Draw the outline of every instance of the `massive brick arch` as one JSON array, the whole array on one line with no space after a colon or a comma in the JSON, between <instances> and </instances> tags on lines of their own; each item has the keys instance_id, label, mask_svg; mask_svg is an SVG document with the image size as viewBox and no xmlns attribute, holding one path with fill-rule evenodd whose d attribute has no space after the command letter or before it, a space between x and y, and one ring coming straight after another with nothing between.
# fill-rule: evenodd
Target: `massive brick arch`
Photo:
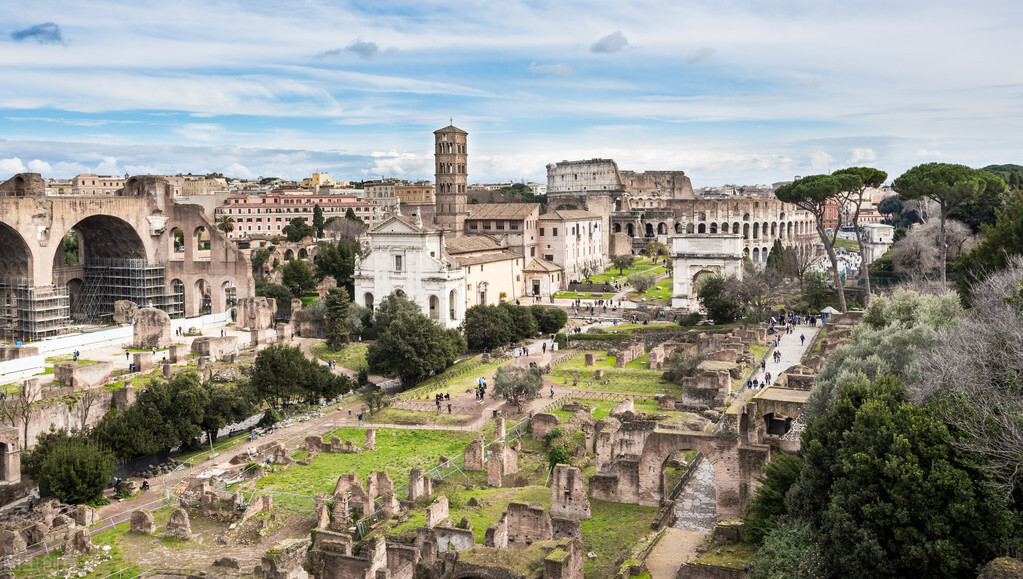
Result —
<instances>
[{"instance_id":1,"label":"massive brick arch","mask_svg":"<svg viewBox=\"0 0 1023 579\"><path fill-rule=\"evenodd\" d=\"M57 254L63 252L61 240L66 232L73 229L79 233L82 259L86 265L92 260L127 258L144 262L145 267L163 268L164 293L171 291L171 280L177 279L187 288L193 288L197 279L204 279L215 289L230 281L237 287L237 299L254 296L250 262L205 215L200 206L178 204L173 197L173 191L162 178L153 176L130 177L116 195L46 195L45 183L39 174L22 174L0 184L0 268L23 277L22 287L37 293L53 286L69 285L75 280L82 280L83 265L67 267ZM205 229L210 249L199 248L189 233ZM202 303L190 298L183 306L185 316L197 316ZM186 238L183 252L173 250L173 230L180 230ZM221 292L217 292L212 305L213 314L222 313L226 305Z\"/></svg>"},{"instance_id":2,"label":"massive brick arch","mask_svg":"<svg viewBox=\"0 0 1023 579\"><path fill-rule=\"evenodd\" d=\"M17 230L5 223L0 223L0 284L8 280L20 278L31 278L33 271L33 265L32 252L22 236Z\"/></svg>"},{"instance_id":3,"label":"massive brick arch","mask_svg":"<svg viewBox=\"0 0 1023 579\"><path fill-rule=\"evenodd\" d=\"M590 497L604 500L649 506L661 506L669 489L664 489L664 469L669 458L681 450L695 450L702 453L713 468L715 475L717 517L718 521L739 516L743 513L755 487L761 468L770 458L770 447L765 445L741 445L735 433L715 434L656 429L646 435L640 456L630 455L620 456L613 464L610 473L597 474L590 478Z\"/></svg>"}]
</instances>

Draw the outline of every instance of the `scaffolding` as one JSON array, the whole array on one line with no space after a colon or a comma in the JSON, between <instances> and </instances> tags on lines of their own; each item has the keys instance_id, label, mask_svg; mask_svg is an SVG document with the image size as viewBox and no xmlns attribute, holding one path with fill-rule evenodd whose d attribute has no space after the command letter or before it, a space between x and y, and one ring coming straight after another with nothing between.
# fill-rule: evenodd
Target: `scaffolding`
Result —
<instances>
[{"instance_id":1,"label":"scaffolding","mask_svg":"<svg viewBox=\"0 0 1023 579\"><path fill-rule=\"evenodd\" d=\"M111 323L115 302L121 300L132 301L141 308L151 307L163 310L173 317L184 316L184 287L178 284L169 291L166 286L164 265L149 265L144 258L93 258L84 263L85 279L78 299L71 315L76 322L93 323Z\"/></svg>"},{"instance_id":2,"label":"scaffolding","mask_svg":"<svg viewBox=\"0 0 1023 579\"><path fill-rule=\"evenodd\" d=\"M67 331L70 319L70 304L67 288L62 286L50 286L32 287L29 280L6 280L0 280L0 336L3 340L26 341L34 341L62 334Z\"/></svg>"}]
</instances>

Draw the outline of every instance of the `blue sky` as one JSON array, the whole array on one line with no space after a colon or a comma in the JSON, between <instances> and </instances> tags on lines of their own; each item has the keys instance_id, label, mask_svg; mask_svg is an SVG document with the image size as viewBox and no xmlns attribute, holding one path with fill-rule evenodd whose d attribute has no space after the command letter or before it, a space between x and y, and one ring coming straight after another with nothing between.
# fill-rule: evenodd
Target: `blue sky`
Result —
<instances>
[{"instance_id":1,"label":"blue sky","mask_svg":"<svg viewBox=\"0 0 1023 579\"><path fill-rule=\"evenodd\" d=\"M432 131L450 122L470 132L470 181L545 180L547 163L607 156L628 170L684 170L697 186L768 183L859 164L883 168L893 177L921 162L940 161L979 165L1023 161L1023 5L1017 1L647 1L430 0L372 1L42 1L4 4L0 38L0 180L25 170L63 178L82 172L115 174L223 172L233 177L279 176L299 179L317 170L339 178L432 178Z\"/></svg>"}]
</instances>

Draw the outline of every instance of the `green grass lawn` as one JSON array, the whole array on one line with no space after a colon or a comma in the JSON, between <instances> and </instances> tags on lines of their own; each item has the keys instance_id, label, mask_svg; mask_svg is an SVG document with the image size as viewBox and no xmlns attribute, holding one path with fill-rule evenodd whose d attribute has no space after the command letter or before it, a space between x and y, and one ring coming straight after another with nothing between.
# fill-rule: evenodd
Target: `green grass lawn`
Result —
<instances>
[{"instance_id":1,"label":"green grass lawn","mask_svg":"<svg viewBox=\"0 0 1023 579\"><path fill-rule=\"evenodd\" d=\"M360 479L365 479L371 472L385 470L390 475L396 486L407 482L411 468L418 466L428 469L436 466L441 455L452 458L460 455L476 433L435 430L417 430L376 428L376 449L358 454L320 453L308 466L294 465L274 472L256 482L256 488L311 496L319 492L332 492L340 474L355 472ZM335 435L342 440L350 440L361 447L365 440L365 428L343 428L325 435L325 439Z\"/></svg>"},{"instance_id":2,"label":"green grass lawn","mask_svg":"<svg viewBox=\"0 0 1023 579\"><path fill-rule=\"evenodd\" d=\"M652 301L663 302L667 302L672 296L673 278L669 276L666 280L659 281L651 288L641 294L634 292L629 296L642 297L646 297L648 302Z\"/></svg>"},{"instance_id":3,"label":"green grass lawn","mask_svg":"<svg viewBox=\"0 0 1023 579\"><path fill-rule=\"evenodd\" d=\"M644 357L623 368L615 368L615 357L607 355L607 350L583 352L594 353L595 362L593 366L585 366L585 356L575 357L560 365L547 379L556 384L572 387L574 373L578 373L580 379L576 388L585 390L639 394L659 394L663 393L680 394L681 387L662 380L663 370L649 370L643 363ZM609 385L593 379L595 370L605 370L604 379L609 381Z\"/></svg>"},{"instance_id":4,"label":"green grass lawn","mask_svg":"<svg viewBox=\"0 0 1023 579\"><path fill-rule=\"evenodd\" d=\"M302 296L299 298L302 302L304 308L309 306L320 299L318 295L313 296Z\"/></svg>"},{"instance_id":5,"label":"green grass lawn","mask_svg":"<svg viewBox=\"0 0 1023 579\"><path fill-rule=\"evenodd\" d=\"M592 551L598 556L594 559L586 559L584 571L586 577L601 578L614 576L614 562L631 548L636 539L649 532L653 521L660 510L656 507L645 507L590 499L592 518L582 522L583 543L587 552ZM434 497L442 495L447 496L449 501L449 518L456 524L464 517L470 521L476 541L483 544L487 528L499 521L509 502L520 502L540 504L549 509L550 503L550 489L539 484L508 488L467 488L461 485L441 483L434 491ZM396 526L386 525L380 529L385 535L410 539L415 537L415 528L425 523L421 509L403 524ZM475 498L481 505L474 507L468 505L469 498Z\"/></svg>"},{"instance_id":6,"label":"green grass lawn","mask_svg":"<svg viewBox=\"0 0 1023 579\"><path fill-rule=\"evenodd\" d=\"M325 361L333 361L338 365L350 370L357 371L361 368L368 368L368 364L366 360L366 354L368 350L368 344L362 343L351 343L342 350L336 352L330 351L325 342L311 346L311 350L314 356Z\"/></svg>"},{"instance_id":7,"label":"green grass lawn","mask_svg":"<svg viewBox=\"0 0 1023 579\"><path fill-rule=\"evenodd\" d=\"M609 267L602 273L591 276L588 280L592 283L605 283L617 280L622 280L633 274L647 271L655 266L650 259L645 257L637 257L632 266L623 270L620 274L618 269L613 267Z\"/></svg>"},{"instance_id":8,"label":"green grass lawn","mask_svg":"<svg viewBox=\"0 0 1023 579\"><path fill-rule=\"evenodd\" d=\"M834 245L836 249L840 248L844 248L848 251L855 252L859 252L859 244L856 240L843 239L839 238L835 240Z\"/></svg>"}]
</instances>

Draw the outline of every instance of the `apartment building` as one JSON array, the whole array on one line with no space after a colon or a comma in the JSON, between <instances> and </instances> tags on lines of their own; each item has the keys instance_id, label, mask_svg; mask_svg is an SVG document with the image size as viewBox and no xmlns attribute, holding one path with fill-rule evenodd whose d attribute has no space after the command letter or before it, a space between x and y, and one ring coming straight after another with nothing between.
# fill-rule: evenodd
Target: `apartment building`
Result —
<instances>
[{"instance_id":1,"label":"apartment building","mask_svg":"<svg viewBox=\"0 0 1023 579\"><path fill-rule=\"evenodd\" d=\"M297 192L291 193L274 192L251 195L239 194L228 196L225 203L215 209L215 218L218 222L225 216L230 216L234 222L234 230L228 234L231 239L280 235L284 227L294 218L303 217L308 224L312 223L315 208L318 204L327 220L335 216L344 217L349 208L367 224L372 226L376 215L376 206L368 200L361 200L351 195L324 195Z\"/></svg>"}]
</instances>

